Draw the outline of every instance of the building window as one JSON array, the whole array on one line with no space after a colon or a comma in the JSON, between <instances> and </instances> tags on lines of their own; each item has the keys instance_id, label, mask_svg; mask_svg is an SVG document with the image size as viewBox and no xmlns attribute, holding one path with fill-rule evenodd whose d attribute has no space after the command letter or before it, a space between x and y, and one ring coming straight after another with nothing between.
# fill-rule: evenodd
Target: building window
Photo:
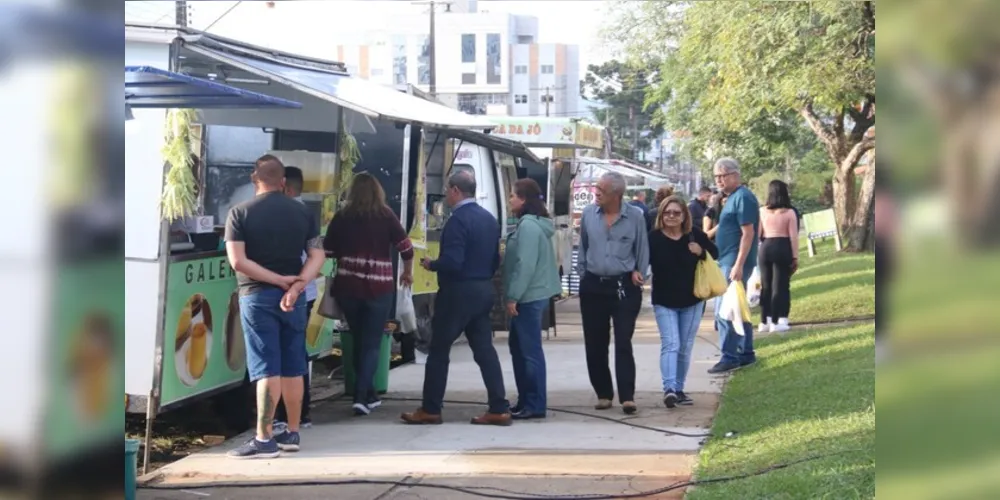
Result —
<instances>
[{"instance_id":1,"label":"building window","mask_svg":"<svg viewBox=\"0 0 1000 500\"><path fill-rule=\"evenodd\" d=\"M515 74L527 74L528 70L528 69L527 65L515 65L514 70Z\"/></svg>"},{"instance_id":2,"label":"building window","mask_svg":"<svg viewBox=\"0 0 1000 500\"><path fill-rule=\"evenodd\" d=\"M407 84L407 66L406 43L405 37L395 35L392 39L393 61L393 84Z\"/></svg>"},{"instance_id":3,"label":"building window","mask_svg":"<svg viewBox=\"0 0 1000 500\"><path fill-rule=\"evenodd\" d=\"M461 38L462 62L465 63L474 63L476 59L475 57L476 45L475 34L463 34Z\"/></svg>"},{"instance_id":4,"label":"building window","mask_svg":"<svg viewBox=\"0 0 1000 500\"><path fill-rule=\"evenodd\" d=\"M554 66L552 65L541 65L540 70L541 74L553 74L554 72Z\"/></svg>"},{"instance_id":5,"label":"building window","mask_svg":"<svg viewBox=\"0 0 1000 500\"><path fill-rule=\"evenodd\" d=\"M487 84L500 84L502 72L501 65L501 38L500 34L487 34L487 45L486 49L487 63Z\"/></svg>"},{"instance_id":6,"label":"building window","mask_svg":"<svg viewBox=\"0 0 1000 500\"><path fill-rule=\"evenodd\" d=\"M476 73L462 73L462 84L472 85L476 84Z\"/></svg>"},{"instance_id":7,"label":"building window","mask_svg":"<svg viewBox=\"0 0 1000 500\"><path fill-rule=\"evenodd\" d=\"M543 103L553 103L554 101L554 95L548 94L550 95L546 95L542 94L540 98L540 102Z\"/></svg>"},{"instance_id":8,"label":"building window","mask_svg":"<svg viewBox=\"0 0 1000 500\"><path fill-rule=\"evenodd\" d=\"M515 104L526 104L528 101L528 96L523 94L518 94L516 95L515 96L515 101L514 99Z\"/></svg>"},{"instance_id":9,"label":"building window","mask_svg":"<svg viewBox=\"0 0 1000 500\"><path fill-rule=\"evenodd\" d=\"M508 103L508 94L458 94L458 109L469 114L476 114L481 115L486 114L487 105L502 105L506 106Z\"/></svg>"},{"instance_id":10,"label":"building window","mask_svg":"<svg viewBox=\"0 0 1000 500\"><path fill-rule=\"evenodd\" d=\"M430 69L430 40L428 36L424 36L421 40L421 51L418 60L418 85L429 85L431 80Z\"/></svg>"}]
</instances>

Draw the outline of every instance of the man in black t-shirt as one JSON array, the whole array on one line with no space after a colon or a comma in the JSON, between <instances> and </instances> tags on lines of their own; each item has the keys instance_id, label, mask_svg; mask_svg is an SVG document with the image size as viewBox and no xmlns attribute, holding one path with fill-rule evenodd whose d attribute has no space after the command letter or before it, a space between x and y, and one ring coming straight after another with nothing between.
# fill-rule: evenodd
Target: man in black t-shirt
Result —
<instances>
[{"instance_id":1,"label":"man in black t-shirt","mask_svg":"<svg viewBox=\"0 0 1000 500\"><path fill-rule=\"evenodd\" d=\"M300 442L299 431L303 393L303 376L307 371L305 337L307 321L306 300L303 292L307 284L317 276L325 258L321 239L306 206L284 194L284 166L275 156L266 155L258 159L251 178L255 186L255 198L231 208L227 219L225 235L227 254L238 280L241 321L244 333L250 381L256 384L257 402L257 426L255 438L228 454L233 458L275 458L283 451L298 451ZM288 414L288 431L274 437L272 429L275 407L283 396ZM309 256L302 262L303 249Z\"/></svg>"},{"instance_id":2,"label":"man in black t-shirt","mask_svg":"<svg viewBox=\"0 0 1000 500\"><path fill-rule=\"evenodd\" d=\"M708 209L708 204L712 194L712 189L706 186L702 186L699 191L698 196L689 203L689 210L691 214L692 222L693 226L700 230L704 230L703 224L703 220Z\"/></svg>"}]
</instances>

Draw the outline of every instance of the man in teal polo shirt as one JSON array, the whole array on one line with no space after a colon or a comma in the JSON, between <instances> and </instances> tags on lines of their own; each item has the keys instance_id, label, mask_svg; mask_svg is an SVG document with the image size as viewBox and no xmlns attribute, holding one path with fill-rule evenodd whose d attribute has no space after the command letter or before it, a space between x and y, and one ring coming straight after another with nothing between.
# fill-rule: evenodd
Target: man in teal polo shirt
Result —
<instances>
[{"instance_id":1,"label":"man in teal polo shirt","mask_svg":"<svg viewBox=\"0 0 1000 500\"><path fill-rule=\"evenodd\" d=\"M730 283L739 280L745 287L757 261L758 245L759 203L755 196L742 182L739 163L733 158L722 158L714 165L714 177L718 188L729 196L719 217L716 241L719 251L719 264ZM724 373L755 363L756 359L753 344L753 327L748 321L743 324L744 337L738 336L731 321L722 320L718 315L722 298L718 297L715 304L716 320L722 347L722 360L710 369L709 373Z\"/></svg>"}]
</instances>

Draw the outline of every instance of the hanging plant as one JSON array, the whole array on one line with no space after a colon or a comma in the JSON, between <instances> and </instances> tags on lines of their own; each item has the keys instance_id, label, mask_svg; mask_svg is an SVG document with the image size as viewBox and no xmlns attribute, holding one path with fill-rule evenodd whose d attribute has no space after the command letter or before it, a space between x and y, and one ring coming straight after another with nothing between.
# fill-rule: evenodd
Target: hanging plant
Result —
<instances>
[{"instance_id":1,"label":"hanging plant","mask_svg":"<svg viewBox=\"0 0 1000 500\"><path fill-rule=\"evenodd\" d=\"M166 220L171 222L184 217L195 215L197 208L197 181L192 173L191 124L198 118L194 109L173 109L167 112L165 131L165 143L162 152L165 161L170 167L165 177L161 201L161 216Z\"/></svg>"},{"instance_id":2,"label":"hanging plant","mask_svg":"<svg viewBox=\"0 0 1000 500\"><path fill-rule=\"evenodd\" d=\"M343 206L346 201L346 195L355 175L353 170L362 157L356 138L350 133L345 131L339 150L339 157L340 161L335 188L336 198L338 201L338 208Z\"/></svg>"}]
</instances>

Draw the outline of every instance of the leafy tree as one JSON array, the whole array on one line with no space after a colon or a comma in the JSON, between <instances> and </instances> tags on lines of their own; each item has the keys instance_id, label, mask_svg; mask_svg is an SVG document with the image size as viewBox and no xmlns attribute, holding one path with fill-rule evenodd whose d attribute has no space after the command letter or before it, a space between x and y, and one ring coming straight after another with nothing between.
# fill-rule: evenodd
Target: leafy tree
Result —
<instances>
[{"instance_id":1,"label":"leafy tree","mask_svg":"<svg viewBox=\"0 0 1000 500\"><path fill-rule=\"evenodd\" d=\"M645 109L645 92L657 80L659 61L654 59L643 64L611 60L599 65L590 65L584 83L590 94L607 105L605 109L596 109L592 110L597 120L607 125L611 131L615 153L638 159L639 152L648 150L651 146L653 138L658 137L663 133L663 125L654 122L654 113ZM637 130L638 137L633 136Z\"/></svg>"},{"instance_id":2,"label":"leafy tree","mask_svg":"<svg viewBox=\"0 0 1000 500\"><path fill-rule=\"evenodd\" d=\"M671 47L661 69L662 81L648 92L648 105L668 107L663 119L671 128L686 127L695 138L693 147L717 157L722 151L731 152L759 173L777 158L796 158L810 150L788 146L788 138L797 136L795 122L805 123L834 166L832 177L834 208L850 249L859 250L871 246L874 197L874 168L868 168L859 190L854 169L875 146L874 131L875 81L874 56L875 9L872 2L844 2L833 0L806 2L774 2L755 0L742 2L691 2L686 4L649 2L646 6L625 8L619 19L630 23L620 31L648 29L643 44L651 45L650 37L665 37L659 46ZM635 54L645 51L623 39L625 48Z\"/></svg>"},{"instance_id":3,"label":"leafy tree","mask_svg":"<svg viewBox=\"0 0 1000 500\"><path fill-rule=\"evenodd\" d=\"M910 184L929 186L944 185L956 223L952 225L966 245L986 247L1000 244L1000 196L1000 156L997 139L1000 128L1000 74L997 63L997 48L1000 43L1000 30L995 29L1000 13L1000 1L940 2L932 0L882 2L887 24L879 51L880 63L886 66L882 84L896 87L885 93L884 112L891 113L894 126L886 141L892 164L905 168L894 168L893 180L909 176Z\"/></svg>"}]
</instances>

